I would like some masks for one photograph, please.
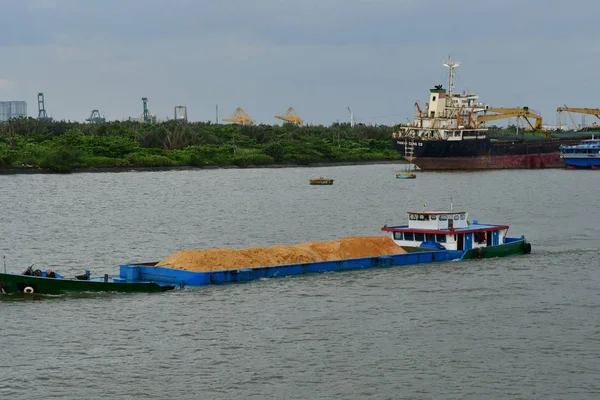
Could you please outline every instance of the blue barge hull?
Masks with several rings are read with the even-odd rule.
[[[391,255],[297,264],[204,272],[194,272],[163,267],[157,267],[148,263],[142,264],[120,264],[120,278],[129,281],[152,281],[163,284],[172,284],[182,286],[196,286],[250,281],[263,278],[271,278],[312,273],[318,273],[398,266],[409,266],[417,264],[459,260],[463,255],[465,251],[443,250],[421,251]]]

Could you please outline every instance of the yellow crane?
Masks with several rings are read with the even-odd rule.
[[[254,124],[255,121],[248,116],[248,115],[242,108],[238,107],[232,116],[232,117],[227,118],[223,118],[223,121],[231,122],[240,124],[245,125],[250,125]]]
[[[298,116],[293,108],[294,107],[289,107],[287,110],[286,114],[281,116],[275,116],[275,118],[277,118],[286,122],[292,123],[296,125],[301,126],[303,125],[303,119]]]
[[[577,125],[574,121],[570,113],[572,112],[577,113],[590,115],[594,115],[600,119],[600,109],[596,108],[573,108],[565,106],[563,107],[558,107],[557,110],[559,118],[559,127],[563,126],[562,125],[562,112],[565,111],[567,112],[572,122],[577,130]]]
[[[523,117],[527,122],[532,130],[537,131],[542,131],[542,118],[541,116],[530,111],[528,107],[524,107],[522,108],[488,108],[485,112],[493,112],[497,114],[491,114],[479,115],[476,119],[478,128],[484,126],[486,122],[514,117]],[[532,125],[528,118],[535,119],[535,125]]]

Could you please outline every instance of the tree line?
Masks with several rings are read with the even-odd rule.
[[[174,120],[153,124],[142,123],[135,121],[114,121],[102,123],[84,123],[65,121],[49,121],[30,118],[18,118],[0,124],[0,169],[21,168],[42,168],[50,171],[67,172],[84,168],[126,167],[223,166],[233,165],[242,167],[255,165],[308,164],[319,162],[331,162],[395,160],[403,158],[392,146],[392,133],[398,130],[398,126],[388,126],[356,125],[352,127],[347,123],[336,123],[330,126],[310,125],[301,127],[287,123],[283,125],[261,125],[213,124],[209,122],[187,122]]]

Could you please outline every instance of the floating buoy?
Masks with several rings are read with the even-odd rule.
[[[33,287],[29,286],[28,286],[24,288],[23,292],[26,294],[30,294],[34,293],[34,291]]]

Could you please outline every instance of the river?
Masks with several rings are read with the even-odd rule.
[[[406,223],[406,211],[450,208],[467,211],[470,219],[511,226],[509,236],[525,235],[532,244],[531,255],[398,268],[309,275],[154,294],[85,294],[39,298],[7,297],[0,299],[0,398],[5,399],[165,399],[372,399],[597,399],[600,395],[600,192],[598,171],[526,170],[468,172],[419,172],[416,180],[396,180],[397,164],[311,168],[247,169],[20,175],[0,175],[0,247],[9,272],[20,272],[30,264],[71,276],[90,268],[94,275],[118,273],[120,263],[160,260],[181,249],[262,246],[331,240],[354,235],[380,235],[382,225]],[[309,186],[308,179],[321,176],[335,178],[333,186]]]

